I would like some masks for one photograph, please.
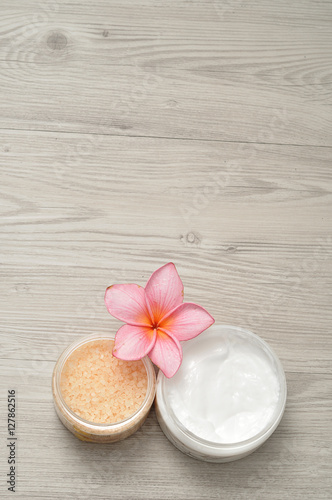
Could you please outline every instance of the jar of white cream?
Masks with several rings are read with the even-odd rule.
[[[278,358],[266,342],[256,335],[244,329],[232,326],[214,325],[194,339],[182,343],[183,353],[183,361],[179,371],[169,380],[160,371],[157,379],[156,408],[159,423],[163,431],[170,441],[183,452],[195,458],[212,462],[228,462],[245,457],[262,445],[274,431],[280,422],[285,408],[287,391],[285,374]]]

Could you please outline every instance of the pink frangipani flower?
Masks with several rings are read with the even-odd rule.
[[[183,284],[173,263],[168,263],[157,270],[152,274],[144,288],[134,284],[128,284],[112,285],[106,289],[105,298],[105,304],[110,314],[120,320],[126,322],[116,333],[113,355],[121,360],[137,360],[147,356],[157,365],[168,378],[172,377],[180,367],[182,360],[182,350],[180,342],[194,338],[214,323],[212,316],[202,307],[193,303],[183,303]]]

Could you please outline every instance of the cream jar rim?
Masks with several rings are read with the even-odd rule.
[[[160,371],[157,378],[156,401],[157,405],[162,417],[162,411],[165,411],[167,416],[173,424],[173,430],[166,424],[165,424],[171,434],[187,446],[188,442],[195,446],[196,450],[202,452],[204,449],[206,453],[212,452],[216,457],[220,452],[220,456],[224,456],[222,452],[232,452],[235,454],[243,453],[246,449],[250,449],[261,444],[271,435],[278,425],[283,415],[285,408],[287,396],[287,387],[286,378],[283,367],[278,357],[269,344],[256,334],[246,329],[237,326],[214,324],[202,334],[191,340],[183,343],[184,355],[185,357],[186,343],[191,344],[202,341],[202,335],[206,338],[210,335],[215,333],[219,330],[233,330],[253,340],[256,346],[260,346],[264,351],[268,353],[274,362],[279,383],[280,389],[278,402],[273,415],[269,423],[258,433],[249,439],[231,443],[219,443],[201,438],[190,431],[181,423],[174,413],[168,401],[165,391],[166,378]],[[173,432],[174,427],[185,440],[185,442],[180,438],[178,434]]]

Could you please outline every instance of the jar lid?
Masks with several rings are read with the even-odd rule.
[[[224,462],[239,459],[251,453],[264,443],[277,427],[282,417],[285,408],[287,391],[285,373],[277,356],[266,342],[252,332],[235,326],[214,325],[194,339],[182,343],[183,353],[183,361],[177,373],[168,380],[160,370],[157,381],[156,398],[156,410],[159,423],[164,433],[173,444],[183,452],[198,459],[215,462]]]

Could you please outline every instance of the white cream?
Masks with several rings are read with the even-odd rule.
[[[215,443],[237,443],[248,439],[258,434],[271,423],[279,398],[280,386],[277,372],[271,354],[252,338],[226,329],[216,332],[208,331],[191,341],[183,343],[184,353],[183,362],[178,372],[173,378],[165,380],[165,396],[176,417],[187,430],[199,437]]]

